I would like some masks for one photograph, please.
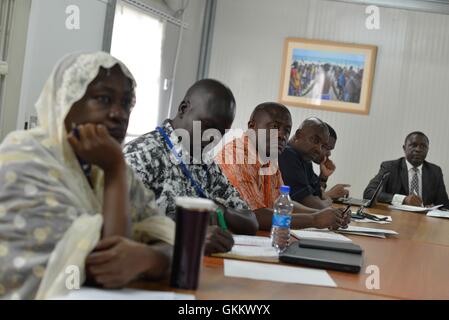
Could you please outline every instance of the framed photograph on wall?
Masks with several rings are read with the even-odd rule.
[[[280,102],[286,105],[341,112],[347,112],[367,115],[369,112],[374,72],[377,50],[377,46],[353,44],[297,38],[287,38],[285,42],[284,57],[280,90]]]

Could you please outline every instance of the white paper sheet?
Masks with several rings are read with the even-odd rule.
[[[56,298],[53,300],[194,300],[196,296],[185,294],[178,294],[173,292],[155,291],[139,290],[133,289],[111,290],[98,289],[96,288],[83,287],[78,290],[73,290],[66,296]]]
[[[429,211],[427,214],[427,216],[432,217],[449,218],[449,211],[445,211],[436,209],[436,210]]]
[[[438,205],[430,208],[414,206],[406,205],[390,205],[389,208],[396,210],[406,211],[413,212],[421,212],[432,211],[437,209],[443,206],[444,205]]]
[[[359,235],[380,238],[386,238],[386,235],[399,235],[396,231],[384,229],[372,228],[362,227],[350,225],[345,229],[339,229],[335,232],[341,233],[345,233],[351,235]],[[322,229],[310,228],[306,229],[303,229],[308,231],[329,232]]]
[[[332,287],[337,287],[336,284],[326,271],[322,270],[297,267],[292,267],[280,265],[263,263],[250,262],[234,260],[228,260],[224,259],[224,272],[225,276],[230,277],[245,278],[249,279],[273,281],[277,282],[292,283]]]
[[[251,257],[278,257],[278,254],[275,248],[271,247],[271,245],[268,247],[246,246],[238,245],[234,245],[229,253],[230,254],[238,255],[242,256]]]
[[[271,247],[271,240],[269,237],[255,236],[237,235],[233,235],[234,243],[235,245],[250,246],[267,247]]]
[[[332,232],[328,230],[318,231],[306,229],[302,229],[304,230],[291,230],[292,235],[299,239],[307,239],[326,240],[335,241],[352,242],[352,240],[342,235]]]
[[[372,237],[385,239],[386,237],[386,235],[382,233],[372,233],[354,232],[346,232],[346,234],[351,235],[356,235]],[[345,233],[344,231],[340,231],[341,233]]]

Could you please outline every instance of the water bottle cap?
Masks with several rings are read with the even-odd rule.
[[[280,187],[280,192],[283,193],[289,194],[290,192],[290,187],[285,185],[284,185]]]

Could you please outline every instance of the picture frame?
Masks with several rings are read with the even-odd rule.
[[[377,51],[377,47],[373,45],[354,44],[320,40],[314,40],[302,38],[286,38],[284,46],[284,52],[281,78],[279,102],[285,105],[339,112],[347,112],[365,115],[369,114]]]

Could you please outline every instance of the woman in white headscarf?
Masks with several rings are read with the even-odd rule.
[[[121,148],[127,129],[129,117],[134,101],[134,79],[126,67],[119,61],[105,52],[69,55],[60,61],[47,81],[36,105],[39,122],[38,128],[27,131],[19,131],[9,134],[0,146],[0,298],[23,299],[45,299],[63,295],[83,283],[86,274],[96,283],[107,288],[121,287],[138,277],[157,278],[163,276],[169,268],[170,258],[174,235],[174,223],[155,208],[154,194],[146,189],[125,163]]]

